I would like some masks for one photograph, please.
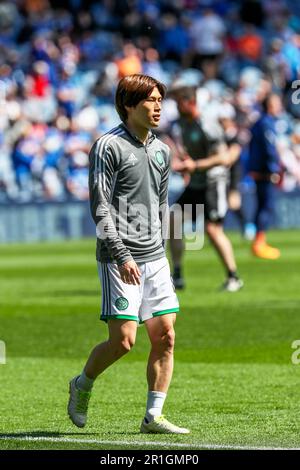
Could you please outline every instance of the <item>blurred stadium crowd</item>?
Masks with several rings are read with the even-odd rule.
[[[261,103],[271,90],[281,93],[285,110],[277,124],[278,149],[281,156],[283,175],[281,182],[283,190],[290,191],[300,186],[300,108],[294,81],[300,78],[300,4],[294,1],[270,0],[240,2],[227,0],[106,0],[100,1],[84,0],[0,0],[0,201],[63,200],[68,199],[86,200],[88,196],[88,153],[93,141],[119,122],[114,106],[114,93],[120,77],[134,73],[145,73],[162,81],[171,89],[183,85],[196,86],[200,106],[212,131],[219,117],[235,120],[243,145],[242,162],[246,162],[249,130],[261,113]],[[171,121],[177,118],[177,107],[169,96],[164,103],[161,130],[165,131]]]

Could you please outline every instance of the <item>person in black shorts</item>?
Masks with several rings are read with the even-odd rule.
[[[228,204],[229,208],[235,215],[239,223],[242,232],[247,236],[247,227],[247,222],[242,209],[242,200],[240,188],[240,184],[242,177],[242,168],[240,160],[240,157],[243,145],[247,143],[239,131],[236,121],[236,113],[234,107],[229,103],[224,103],[221,108],[218,114],[218,120],[223,130],[225,141],[229,152],[236,160],[232,165],[229,170],[228,197]]]
[[[194,223],[199,214],[195,213],[198,205],[204,204],[205,229],[208,236],[216,250],[226,270],[226,279],[222,287],[229,292],[235,292],[243,288],[243,281],[237,276],[237,268],[231,243],[223,229],[223,223],[227,210],[228,172],[235,159],[227,150],[226,143],[221,140],[219,136],[215,139],[208,135],[203,129],[197,104],[195,87],[183,87],[172,92],[176,101],[180,117],[176,122],[171,125],[170,132],[171,137],[181,150],[183,160],[177,163],[175,170],[179,172],[190,174],[190,180],[185,190],[181,195],[176,203],[183,209],[186,204],[192,205],[192,219]],[[182,270],[182,260],[184,249],[184,241],[174,236],[175,212],[171,211],[170,218],[170,247],[174,270],[173,279],[175,287],[182,290],[185,286]]]

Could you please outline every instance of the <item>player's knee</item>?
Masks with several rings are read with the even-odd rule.
[[[206,232],[209,237],[213,237],[215,234],[215,226],[213,224],[209,224],[209,222],[206,226]]]
[[[212,239],[214,239],[218,237],[223,231],[222,226],[213,223],[209,223],[208,225],[207,223],[206,229],[207,235]]]
[[[170,328],[158,335],[153,338],[152,339],[152,346],[153,348],[158,350],[162,350],[166,352],[173,352],[175,343],[175,332],[173,328]]]
[[[175,332],[173,328],[169,330],[168,330],[165,335],[165,340],[166,350],[171,351],[175,350],[174,349],[175,343]]]
[[[130,352],[133,347],[135,343],[135,342],[134,338],[127,336],[122,338],[118,341],[113,344],[113,349],[115,358],[116,357],[120,357]]]
[[[122,355],[126,354],[131,351],[135,343],[135,339],[129,336],[126,336],[121,340],[119,345],[120,347],[120,351],[122,354]]]

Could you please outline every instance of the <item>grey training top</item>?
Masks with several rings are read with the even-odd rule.
[[[123,123],[97,140],[90,151],[89,180],[90,204],[92,216],[96,224],[97,242],[96,257],[99,262],[115,262],[120,265],[132,259],[137,262],[142,263],[158,259],[165,256],[163,241],[163,236],[166,232],[168,212],[167,198],[168,194],[168,179],[170,168],[170,162],[169,147],[161,141],[151,132],[145,145],[127,129]]]

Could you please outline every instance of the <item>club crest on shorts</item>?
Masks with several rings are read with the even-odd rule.
[[[162,153],[159,151],[158,150],[155,154],[155,156],[157,163],[161,166],[165,165],[164,164],[164,159]]]
[[[129,304],[128,300],[124,297],[120,297],[116,299],[115,304],[116,308],[119,310],[125,310],[127,309]]]

